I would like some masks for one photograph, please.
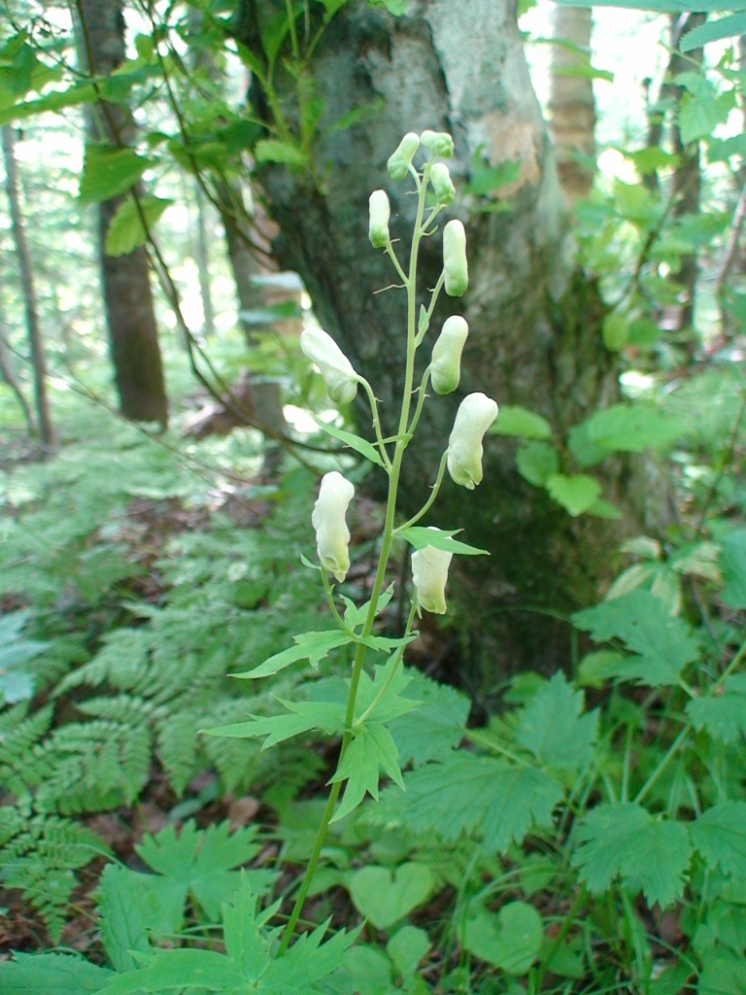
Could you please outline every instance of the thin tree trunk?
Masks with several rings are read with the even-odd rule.
[[[600,327],[605,312],[594,285],[569,269],[563,249],[565,222],[561,191],[551,162],[547,132],[529,80],[513,6],[508,0],[471,0],[466,6],[447,0],[412,0],[399,21],[360,0],[353,0],[332,19],[314,53],[310,72],[325,110],[319,127],[327,129],[313,156],[319,184],[278,164],[263,164],[258,174],[281,235],[274,244],[280,264],[301,274],[322,324],[367,377],[381,402],[384,434],[393,434],[403,367],[406,295],[390,287],[396,277],[384,253],[371,249],[366,237],[370,191],[385,186],[392,205],[392,237],[408,240],[415,205],[408,184],[389,182],[385,161],[406,131],[441,130],[453,132],[457,150],[449,168],[461,188],[482,165],[521,164],[513,187],[457,201],[454,211],[466,223],[471,285],[462,301],[441,300],[432,324],[436,330],[447,315],[460,310],[471,325],[457,394],[429,401],[405,463],[401,495],[405,512],[422,506],[448,439],[457,403],[467,392],[484,391],[503,404],[523,405],[547,416],[561,440],[571,425],[618,398],[615,360],[603,347]],[[529,667],[552,670],[569,659],[569,631],[542,613],[524,612],[520,606],[568,610],[597,596],[599,582],[609,573],[620,534],[643,527],[628,495],[629,472],[621,461],[609,470],[604,496],[622,506],[626,519],[615,526],[586,517],[575,520],[517,474],[512,440],[487,439],[484,482],[474,493],[447,483],[425,524],[465,529],[466,540],[491,551],[492,557],[471,558],[454,587],[486,675]],[[239,0],[235,25],[240,40],[262,59],[260,31],[276,10],[270,0]],[[440,235],[424,241],[419,288],[434,287],[442,266]],[[329,127],[344,114],[379,101],[385,109],[361,123],[339,131]],[[256,85],[251,92],[256,111],[267,121],[271,112]],[[511,211],[491,211],[500,195],[510,197]],[[294,84],[279,74],[280,98],[287,98]],[[363,400],[358,409],[361,429],[370,425]]]
[[[36,436],[37,431],[32,412],[26,399],[17,376],[7,338],[5,317],[0,305],[0,377],[9,387],[16,398],[22,411],[29,435]]]
[[[595,109],[592,80],[586,76],[573,74],[575,69],[591,66],[592,9],[556,5],[552,12],[552,34],[555,42],[551,50],[550,75],[550,112],[549,128],[555,148],[560,183],[568,203],[588,195],[593,181],[593,169],[587,161],[595,155]]]
[[[114,257],[105,255],[104,244],[110,222],[125,197],[120,196],[99,204],[99,255],[110,348],[121,412],[127,419],[158,422],[165,428],[168,420],[168,404],[156,323],[146,250],[142,245],[129,254]],[[82,47],[91,74],[108,76],[125,60],[122,0],[78,0]],[[130,110],[125,105],[100,102],[92,106],[89,129],[92,140],[117,145],[133,143],[135,127]]]
[[[2,138],[6,175],[6,187],[10,209],[12,233],[17,254],[23,292],[28,338],[34,373],[35,402],[40,439],[48,449],[54,445],[54,434],[49,407],[46,384],[46,365],[42,335],[40,326],[32,263],[26,236],[20,200],[20,184],[15,160],[13,131],[10,125],[2,127]]]
[[[209,248],[210,239],[207,232],[208,218],[205,206],[205,197],[198,185],[196,191],[197,219],[197,234],[195,255],[198,269],[201,301],[203,306],[204,324],[204,335],[209,338],[215,335],[214,310],[213,306],[209,262],[210,257]]]

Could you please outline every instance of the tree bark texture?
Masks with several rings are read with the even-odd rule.
[[[590,46],[592,29],[592,9],[556,5],[552,12],[552,35],[555,41],[551,51],[550,74],[550,116],[549,127],[556,152],[558,172],[563,192],[568,202],[588,195],[593,181],[593,170],[586,161],[595,154],[595,109],[592,79],[572,73],[574,69],[591,66]]]
[[[323,104],[321,131],[350,110],[380,102],[382,109],[354,127],[328,132],[319,144],[314,162],[325,183],[313,185],[281,165],[265,165],[259,178],[281,233],[274,247],[281,265],[301,273],[322,324],[371,383],[381,404],[385,432],[394,433],[405,351],[405,293],[391,287],[397,277],[384,253],[372,249],[367,238],[369,192],[385,186],[392,204],[391,234],[405,262],[416,204],[411,183],[393,183],[386,172],[386,160],[406,131],[443,130],[454,134],[456,153],[449,165],[458,188],[470,179],[475,164],[521,163],[517,181],[498,193],[509,200],[510,211],[484,211],[496,201],[460,197],[444,216],[460,216],[466,225],[471,284],[463,300],[441,299],[432,324],[431,342],[447,314],[463,313],[471,329],[463,358],[461,386],[455,395],[430,400],[405,459],[401,493],[404,512],[416,511],[426,499],[462,396],[482,390],[502,404],[524,405],[548,417],[561,439],[570,425],[617,398],[617,377],[598,330],[604,313],[593,284],[573,274],[565,258],[565,214],[546,130],[531,84],[510,0],[471,0],[466,6],[447,0],[413,0],[400,20],[356,0],[332,19],[313,55],[312,75]],[[425,524],[465,529],[464,538],[493,554],[452,565],[462,574],[449,588],[461,603],[485,675],[532,667],[551,670],[568,660],[569,628],[559,630],[547,614],[523,611],[526,605],[563,611],[590,600],[607,571],[620,531],[592,519],[574,520],[518,475],[514,461],[516,443],[504,438],[487,438],[483,484],[472,493],[447,482]],[[259,54],[259,31],[277,9],[269,0],[238,0],[235,24],[238,38]],[[419,299],[425,303],[442,267],[441,233],[423,241]],[[605,497],[625,502],[624,469],[618,468],[608,481]],[[269,111],[257,86],[251,90],[256,110],[268,120]],[[369,415],[362,400],[357,412],[361,429],[369,430]]]
[[[123,196],[99,203],[99,253],[110,350],[122,415],[130,420],[159,422],[165,428],[168,420],[168,404],[156,323],[146,250],[142,246],[127,254],[115,257],[106,255],[104,245],[109,225],[122,200]],[[82,46],[91,74],[102,76],[111,74],[125,59],[124,36],[125,29],[121,0],[78,0]],[[116,145],[131,144],[134,138],[135,126],[130,110],[126,106],[102,101],[92,106],[89,128],[92,140]]]
[[[6,189],[9,203],[12,233],[18,259],[26,318],[27,332],[34,374],[35,405],[40,439],[47,448],[54,444],[54,434],[49,407],[46,382],[47,375],[43,341],[39,318],[32,262],[26,235],[21,204],[20,185],[14,151],[14,138],[12,126],[7,125],[2,128],[2,139],[6,177]]]

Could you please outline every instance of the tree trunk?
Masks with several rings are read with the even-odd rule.
[[[0,301],[0,377],[8,386],[16,398],[21,409],[30,436],[35,436],[37,432],[32,413],[17,376],[13,359],[8,343],[5,318]]]
[[[592,9],[556,5],[552,13],[552,34],[555,42],[551,50],[550,77],[550,111],[549,129],[555,147],[560,183],[568,203],[588,195],[593,181],[593,170],[587,161],[595,154],[595,110],[592,79],[573,73],[579,68],[590,68],[591,62],[590,46],[592,27]]]
[[[168,406],[150,282],[147,252],[142,246],[127,254],[115,257],[105,255],[104,244],[109,224],[124,197],[120,196],[99,204],[99,253],[110,350],[122,415],[130,420],[159,422],[165,428],[168,420]],[[79,0],[78,6],[81,22],[81,46],[92,75],[104,76],[112,73],[125,59],[122,0]],[[133,144],[135,126],[131,113],[126,106],[102,101],[92,106],[89,128],[92,140],[116,145]]]
[[[20,187],[15,159],[13,131],[10,125],[2,127],[2,138],[6,176],[6,187],[10,210],[12,233],[18,259],[26,317],[28,338],[34,373],[35,399],[40,440],[48,448],[52,447],[55,438],[49,408],[46,386],[46,364],[38,311],[32,263],[25,232],[20,199]]]
[[[370,381],[381,403],[385,432],[393,433],[404,356],[405,294],[397,289],[378,292],[396,282],[390,262],[366,240],[369,192],[385,186],[392,203],[392,237],[408,241],[415,206],[410,184],[390,182],[385,161],[406,131],[443,130],[453,133],[457,150],[449,168],[458,186],[465,184],[481,164],[521,163],[514,184],[483,197],[459,197],[452,211],[465,221],[470,264],[470,289],[460,302],[442,298],[432,325],[437,329],[448,314],[461,309],[470,326],[458,394],[428,402],[415,441],[406,455],[401,494],[405,512],[423,504],[447,441],[458,401],[468,392],[484,391],[502,403],[524,405],[548,417],[561,439],[570,425],[617,398],[615,362],[603,346],[599,328],[604,312],[593,285],[570,272],[563,249],[565,226],[562,198],[542,117],[530,83],[512,3],[507,0],[471,0],[467,8],[450,0],[412,0],[401,20],[355,0],[332,19],[312,57],[313,80],[323,103],[321,131],[350,111],[383,100],[383,110],[351,128],[327,131],[315,153],[316,172],[325,182],[317,186],[281,165],[265,164],[259,176],[281,234],[274,246],[281,265],[301,273],[321,323]],[[465,529],[465,540],[489,550],[493,556],[472,558],[453,585],[485,673],[510,672],[527,666],[550,670],[569,661],[569,627],[557,625],[542,609],[560,612],[590,601],[606,573],[621,530],[590,518],[572,519],[540,491],[528,486],[516,472],[512,440],[487,439],[484,482],[472,493],[448,483],[424,524]],[[276,9],[268,0],[239,0],[236,22],[238,37],[258,55],[262,52],[258,33]],[[443,265],[440,233],[422,246],[420,288],[433,287]],[[622,468],[607,483],[606,498],[625,502]],[[257,112],[269,120],[269,109],[256,85],[251,91]],[[494,211],[498,194],[510,198],[511,211]],[[364,431],[370,420],[362,402],[358,411]]]

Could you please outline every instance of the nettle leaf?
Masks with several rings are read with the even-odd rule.
[[[459,555],[489,555],[487,551],[469,545],[453,538],[460,530],[452,530],[452,531],[413,526],[399,533],[399,537],[406,540],[416,549],[422,549],[429,546]]]
[[[411,829],[425,833],[435,832],[446,842],[456,841],[462,834],[482,836],[485,849],[505,853],[512,843],[520,843],[531,828],[551,826],[553,809],[563,796],[562,785],[549,774],[535,768],[511,766],[503,761],[466,754],[457,754],[442,762],[430,763],[406,775],[404,779],[406,794],[394,796],[387,791],[381,802],[381,817],[400,819]]]
[[[738,674],[727,678],[721,690],[716,694],[712,694],[692,699],[687,703],[686,712],[698,732],[704,729],[713,738],[729,743],[739,740],[746,732],[746,674]]]
[[[212,921],[218,921],[221,904],[233,895],[239,883],[240,873],[236,868],[252,859],[260,849],[256,841],[256,827],[246,827],[231,833],[228,822],[210,826],[205,830],[198,830],[193,821],[189,819],[177,837],[174,826],[168,826],[154,836],[147,836],[136,848],[139,855],[160,877],[149,876],[156,892],[180,897],[182,908],[188,894],[192,895]],[[273,872],[250,870],[249,874],[257,892],[265,892],[276,876]]]
[[[521,437],[529,439],[548,439],[551,435],[551,425],[545,418],[521,406],[501,405],[499,412],[499,417],[494,423],[490,430],[491,434]]]
[[[582,691],[575,691],[562,673],[557,673],[536,693],[520,715],[516,734],[518,742],[542,761],[561,768],[579,769],[591,761],[598,728],[598,711],[583,715],[584,695]]]
[[[100,992],[114,975],[110,970],[95,965],[76,956],[55,954],[30,955],[16,952],[13,961],[0,961],[0,989],[4,995],[81,995]]]
[[[698,658],[699,646],[689,626],[682,619],[671,617],[662,601],[650,592],[638,589],[627,594],[574,614],[573,623],[579,628],[589,632],[596,642],[621,639],[637,657],[628,658],[620,668],[619,677],[653,687],[675,684],[683,668]]]
[[[551,474],[545,482],[545,486],[551,497],[561,505],[575,518],[591,507],[598,498],[602,490],[601,485],[595,478],[583,474],[568,476],[560,474]]]
[[[321,990],[312,986],[345,964],[345,956],[360,933],[360,929],[349,931],[339,930],[327,942],[321,944],[330,922],[327,921],[311,932],[303,934],[282,957],[274,957],[260,980],[259,991],[265,990],[271,995],[299,992],[303,995]]]
[[[746,608],[746,530],[741,529],[735,531],[723,542],[721,556],[724,585],[721,595],[723,602],[730,607],[739,609]]]
[[[746,13],[741,12],[710,21],[685,33],[680,41],[680,47],[683,52],[687,52],[702,46],[707,43],[725,38],[737,37],[746,34]]]
[[[516,464],[519,474],[528,482],[535,486],[543,487],[549,477],[556,473],[559,468],[559,456],[554,446],[544,441],[532,441],[522,445],[516,454]]]
[[[734,105],[734,95],[729,91],[719,93],[703,73],[691,72],[683,72],[675,78],[676,85],[683,85],[689,92],[684,95],[679,110],[679,127],[683,144],[709,137],[713,134],[717,125],[725,123]]]
[[[615,452],[642,452],[648,449],[660,451],[670,447],[683,432],[681,421],[675,417],[661,413],[654,405],[639,402],[633,405],[617,404],[596,413],[586,420],[569,430],[568,443],[570,450],[581,466],[587,467],[599,462]]]
[[[161,949],[154,952],[150,960],[144,967],[121,974],[112,982],[100,989],[101,995],[139,995],[143,993],[153,993],[198,987],[201,991],[216,992],[246,991],[246,976],[227,956],[212,951],[195,949]]]
[[[410,763],[416,767],[447,754],[458,747],[464,735],[465,726],[470,710],[470,700],[450,686],[439,684],[416,671],[405,695],[420,701],[416,722],[403,717],[387,724],[399,751],[399,761],[402,767]]]
[[[103,144],[86,144],[83,172],[80,183],[79,199],[82,204],[96,203],[108,200],[131,189],[140,179],[145,170],[154,164],[154,160],[140,155],[134,149],[126,147],[116,147]]]
[[[345,722],[346,707],[343,703],[320,701],[292,701],[278,698],[277,700],[288,710],[288,714],[264,716],[253,716],[249,721],[203,730],[206,735],[229,738],[253,738],[266,737],[262,745],[262,750],[294,737],[313,730],[319,730],[330,736],[343,732]]]
[[[343,798],[331,821],[335,823],[354,810],[362,801],[367,791],[377,801],[379,796],[378,786],[381,768],[403,790],[403,785],[395,742],[386,727],[377,722],[370,722],[355,731],[354,736],[335,775],[330,779],[329,783],[347,781]]]
[[[722,872],[742,879],[746,879],[746,801],[729,801],[714,806],[690,825],[691,836],[695,847],[711,867],[719,867]]]
[[[667,907],[682,895],[692,850],[690,837],[685,824],[658,820],[640,806],[632,803],[612,803],[598,806],[581,819],[575,830],[575,841],[578,845],[571,863],[580,870],[580,876],[593,894],[600,894],[608,890],[613,880],[619,876],[624,887],[632,894],[642,891],[648,903]]]
[[[129,196],[119,205],[109,225],[105,241],[105,251],[107,255],[115,257],[127,254],[147,241],[148,234],[166,209],[173,204],[173,200],[160,198],[153,195],[143,195],[138,198],[140,211],[133,197]],[[140,209],[145,219],[145,225],[141,222]]]
[[[353,637],[339,629],[316,632],[309,632],[293,637],[296,645],[274,655],[252,670],[230,675],[242,679],[253,679],[272,676],[292,664],[307,658],[314,670],[331,650],[353,642]]]
[[[462,943],[472,954],[514,976],[526,974],[539,954],[543,933],[543,926],[541,917],[534,907],[520,900],[504,905],[496,915],[483,908],[479,908],[467,918],[462,931]]]
[[[104,870],[100,882],[99,918],[103,945],[111,964],[120,972],[135,969],[136,962],[133,952],[144,954],[150,950],[147,929],[155,925],[155,936],[163,935],[169,924],[152,924],[152,908],[147,890],[139,886],[142,875],[116,864],[108,864]]]
[[[408,861],[394,869],[377,866],[368,866],[352,873],[348,880],[348,887],[353,903],[360,913],[378,929],[385,930],[403,918],[429,898],[436,888],[436,878],[428,866]]]

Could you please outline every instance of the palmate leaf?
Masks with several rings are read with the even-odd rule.
[[[240,874],[235,868],[253,858],[260,848],[255,840],[256,827],[242,828],[231,834],[228,822],[211,826],[206,830],[198,830],[190,819],[183,827],[178,837],[173,826],[168,826],[155,836],[148,836],[136,849],[141,857],[158,875],[139,875],[144,886],[149,884],[154,894],[164,902],[178,903],[182,911],[187,895],[191,894],[214,922],[219,917],[221,903],[233,894],[239,882]],[[249,876],[257,893],[266,891],[275,876],[272,872],[254,870],[242,873]]]
[[[704,729],[713,738],[727,743],[736,742],[746,733],[746,674],[737,674],[726,679],[720,694],[712,694],[692,699],[687,703],[686,712],[698,732]]]
[[[348,781],[343,798],[331,821],[336,822],[354,810],[362,801],[367,791],[376,801],[379,796],[378,788],[381,768],[400,788],[404,787],[402,780],[395,742],[386,727],[377,722],[368,722],[356,731],[355,737],[350,743],[336,773],[331,779],[329,783]]]
[[[470,702],[467,697],[449,686],[438,684],[415,670],[414,676],[405,693],[420,702],[415,722],[403,717],[391,721],[388,726],[398,749],[400,763],[402,767],[411,763],[415,766],[420,766],[428,761],[443,757],[457,747],[463,738],[465,725],[470,711]]]
[[[378,812],[371,813],[376,820],[400,820],[416,831],[435,833],[446,842],[455,841],[462,833],[483,838],[483,846],[491,852],[506,852],[512,843],[520,843],[531,828],[551,826],[553,809],[563,795],[561,783],[547,773],[531,767],[514,767],[502,761],[468,754],[457,754],[442,762],[427,764],[404,777],[405,794],[385,792]]]
[[[587,814],[577,825],[575,831],[576,850],[572,859],[573,866],[577,867],[590,892],[600,894],[608,890],[613,880],[619,876],[624,887],[632,894],[642,891],[649,903],[666,907],[681,896],[693,847],[687,829],[682,823],[657,820],[641,806],[630,803],[602,804]]]
[[[123,973],[98,991],[103,995],[133,995],[194,989],[211,992],[240,993],[246,991],[246,977],[237,965],[224,955],[213,951],[193,949],[165,950],[156,951],[145,967]]]
[[[264,716],[253,716],[249,721],[203,730],[206,735],[231,738],[247,738],[264,737],[263,750],[293,737],[312,730],[319,730],[328,735],[334,735],[342,732],[345,724],[346,706],[340,702],[316,701],[306,701],[294,702],[289,700],[277,699],[288,710],[287,714]]]
[[[699,646],[689,626],[681,619],[669,615],[663,602],[650,592],[638,589],[627,594],[602,603],[573,615],[573,622],[579,628],[589,632],[595,641],[618,639],[624,641],[629,649],[639,655],[625,661],[624,671],[620,677],[653,687],[675,684],[682,669],[699,657]]]
[[[517,732],[517,740],[540,760],[561,768],[578,769],[591,761],[598,728],[598,713],[594,712],[583,715],[584,697],[582,691],[575,691],[562,674],[557,672],[533,697],[520,716]]]
[[[431,529],[418,526],[413,526],[399,533],[399,537],[404,539],[416,549],[422,549],[430,546],[448,552],[461,555],[488,555],[487,551],[469,545],[453,538],[459,530],[452,531]]]
[[[274,655],[252,670],[230,675],[242,679],[255,679],[273,675],[294,663],[307,658],[315,669],[331,650],[352,642],[352,637],[347,633],[339,629],[314,632],[307,632],[293,638],[296,645]]]
[[[714,806],[691,824],[690,829],[692,839],[695,847],[710,866],[718,866],[723,873],[746,879],[746,801],[729,801]]]

